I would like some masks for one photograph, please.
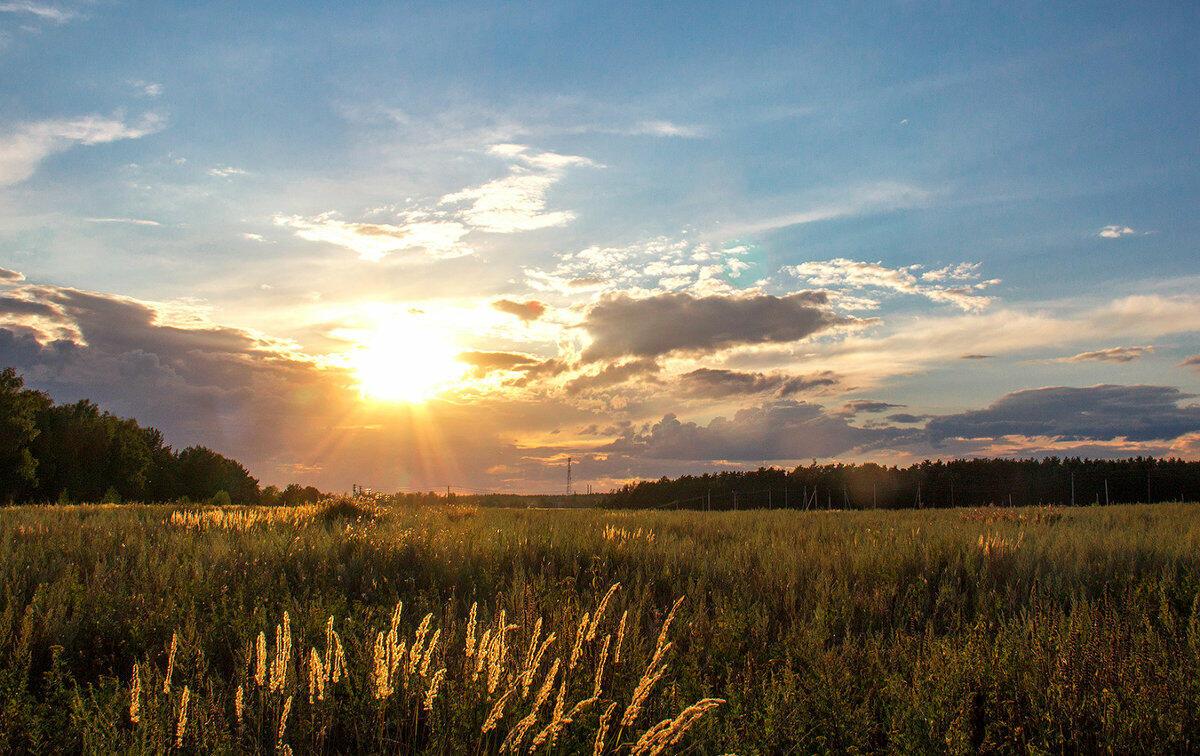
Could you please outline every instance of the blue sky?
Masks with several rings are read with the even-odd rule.
[[[1124,386],[1131,401],[1162,401],[1137,387],[1178,389],[1175,411],[1190,418],[1200,373],[1185,362],[1199,351],[1199,8],[1188,4],[780,4],[357,4],[61,3],[0,1],[0,266],[10,272],[0,295],[0,358],[61,399],[93,397],[115,411],[163,426],[173,444],[206,443],[244,459],[266,481],[302,479],[330,487],[465,484],[530,490],[552,484],[567,453],[581,460],[579,474],[601,486],[632,477],[819,457],[904,459],[984,453],[1198,454],[1197,432],[1150,434],[1044,432],[1015,420],[1004,436],[936,440],[922,429],[929,419],[1033,398],[1030,390]],[[910,422],[845,409],[862,399],[903,405]],[[1097,406],[1063,412],[1129,411],[1110,391],[1094,393]],[[280,422],[297,424],[286,441],[250,429]],[[676,421],[693,443],[660,443]],[[537,305],[515,316],[497,302]],[[194,398],[165,404],[155,391]]]

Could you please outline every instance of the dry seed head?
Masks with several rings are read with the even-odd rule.
[[[186,733],[188,712],[188,706],[190,698],[190,691],[186,684],[181,697],[176,730],[176,748],[182,747],[183,740]]]
[[[425,711],[432,711],[434,701],[436,700],[439,686],[445,676],[446,672],[446,668],[440,668],[433,674],[424,700],[423,707]]]
[[[240,729],[243,723],[244,703],[244,688],[242,684],[239,684],[235,696],[235,716],[237,725]]]
[[[617,706],[617,702],[613,702],[608,707],[600,719],[593,746],[593,756],[602,756],[605,746],[605,741],[612,716]]]
[[[547,649],[556,640],[556,634],[551,632],[544,640],[531,660],[523,675],[522,689],[522,698],[527,698],[529,690],[541,661]]]
[[[674,619],[678,610],[684,601],[686,596],[679,596],[675,602],[663,623],[661,630],[656,643],[656,649],[663,647],[665,643],[669,632],[670,626]]]
[[[621,658],[621,651],[625,636],[628,612],[626,609],[622,614],[617,633],[616,641],[616,645],[614,653],[614,664],[620,664]]]
[[[601,600],[592,619],[587,633],[586,640],[590,642],[594,640],[597,634],[598,626],[603,616],[612,597],[620,589],[620,583],[616,582],[610,587]]]
[[[569,662],[568,669],[573,671],[577,663],[582,651],[582,645],[589,626],[589,613],[585,612],[582,617],[576,635]]]
[[[174,668],[174,664],[178,646],[177,634],[173,632],[171,642],[169,649],[166,673],[164,678],[163,691],[166,695],[170,693],[171,684]]]
[[[140,666],[136,661],[132,667],[129,715],[131,723],[137,725],[140,721],[141,695]]]
[[[280,718],[277,733],[277,742],[281,743],[285,734],[287,722],[290,712],[292,704],[292,696],[288,696],[284,704]]]
[[[420,673],[422,677],[426,677],[432,658],[434,652],[437,646],[440,636],[440,628],[434,632],[434,633],[425,651],[424,656],[420,668]]]
[[[597,665],[593,686],[593,697],[599,697],[601,692],[604,670],[609,651],[609,648],[612,637],[611,635],[606,635],[603,643],[602,648]]]
[[[265,633],[260,631],[256,644],[256,664],[254,677],[256,685],[260,687],[264,685],[266,681],[266,663],[267,649]]]
[[[473,656],[475,649],[475,635],[477,616],[477,602],[474,602],[470,610],[468,622],[466,630],[465,647],[465,654],[467,658]]]
[[[481,733],[485,734],[494,729],[503,715],[504,708],[509,698],[515,689],[515,686],[509,688],[494,704],[481,728]]]

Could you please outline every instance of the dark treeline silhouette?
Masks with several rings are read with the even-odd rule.
[[[176,452],[166,445],[160,431],[105,412],[89,400],[57,405],[43,392],[24,388],[23,380],[11,367],[0,371],[0,503],[27,502],[208,501],[242,503],[297,504],[316,500],[322,496],[318,489],[293,484],[281,491],[272,485],[260,490],[259,483],[240,463],[204,447],[194,446]]]
[[[1146,457],[1107,460],[1049,457],[1040,459],[966,459],[927,461],[907,467],[887,467],[872,463],[811,465],[793,469],[767,468],[744,472],[726,472],[628,484],[608,496],[607,506],[622,508],[746,509],[751,508],[836,509],[897,508],[1005,505],[1054,505],[1200,500],[1200,462]]]

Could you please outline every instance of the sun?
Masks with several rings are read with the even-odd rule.
[[[348,356],[363,398],[380,402],[421,403],[431,399],[457,382],[469,367],[458,361],[458,350],[451,336],[413,319],[388,325],[382,325],[360,337],[358,347]]]

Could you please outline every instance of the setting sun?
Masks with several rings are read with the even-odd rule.
[[[387,402],[419,403],[428,400],[447,388],[463,375],[468,366],[456,360],[458,352],[451,336],[414,320],[376,328],[362,337],[360,344],[350,355],[350,363],[355,373],[361,395],[366,399]]]

